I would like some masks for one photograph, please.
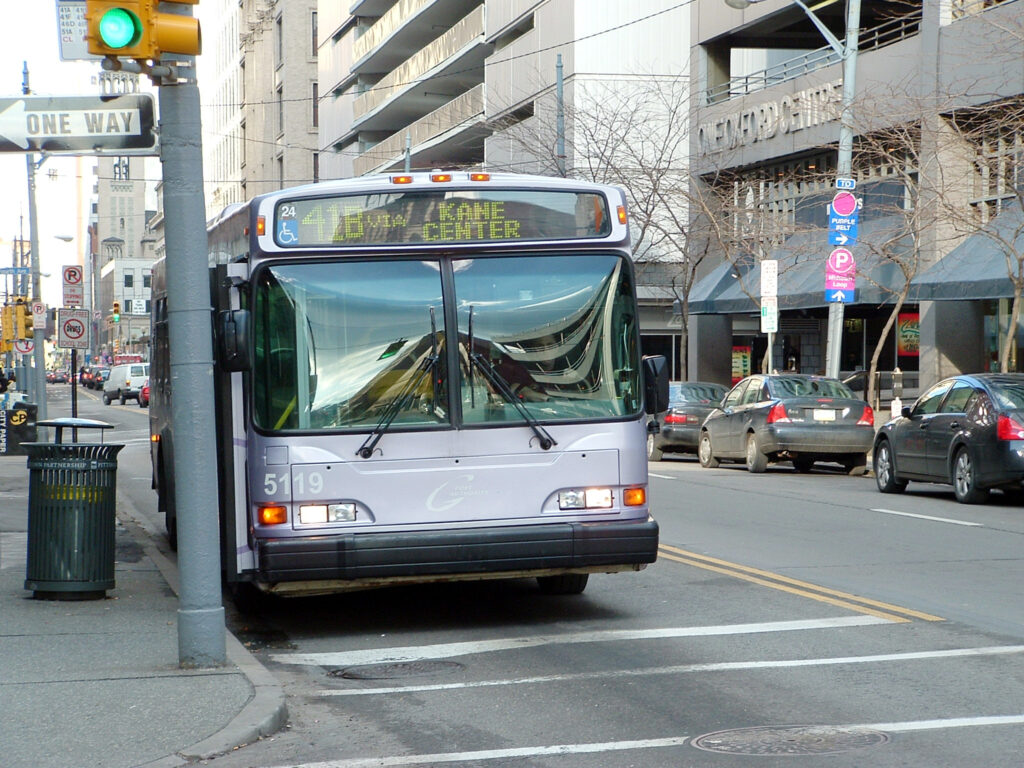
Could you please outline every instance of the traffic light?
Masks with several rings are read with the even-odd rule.
[[[158,12],[159,0],[86,0],[87,48],[90,54],[130,58],[138,60],[159,60],[162,53],[197,55],[201,52],[201,33],[198,20],[189,15]],[[177,0],[177,4],[197,4],[199,0]]]
[[[8,304],[2,307],[2,315],[0,315],[0,338],[4,347],[8,347],[12,344],[15,337],[14,334],[16,326],[15,315],[15,305]]]
[[[119,323],[120,319],[121,310],[120,303],[115,301],[113,304],[112,315],[112,319],[114,323]]]
[[[33,338],[33,317],[30,305],[26,303],[19,303],[15,305],[15,319],[16,323],[15,336],[16,339],[29,339]]]

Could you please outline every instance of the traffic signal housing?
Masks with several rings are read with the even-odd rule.
[[[189,15],[158,12],[159,0],[86,0],[87,48],[89,53],[97,55],[159,61],[164,53],[187,55],[201,54],[201,32],[198,20]],[[177,4],[197,4],[199,0],[178,0]]]
[[[8,304],[2,307],[2,314],[0,314],[0,345],[2,345],[4,352],[8,351],[15,338],[16,321],[15,318],[15,306],[12,304]]]
[[[19,303],[15,305],[15,323],[16,321],[15,336],[16,339],[30,339],[34,336],[33,327],[34,323],[30,305],[26,303]]]
[[[112,319],[114,323],[119,323],[121,311],[120,302],[113,302],[112,315]]]

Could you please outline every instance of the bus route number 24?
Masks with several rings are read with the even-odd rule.
[[[300,496],[309,493],[315,495],[321,493],[324,487],[323,475],[318,471],[304,471],[297,470],[293,475],[288,472],[277,473],[269,472],[265,473],[264,482],[264,491],[269,497],[282,496],[290,496],[293,491]]]

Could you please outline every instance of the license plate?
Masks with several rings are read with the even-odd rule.
[[[836,416],[835,411],[832,409],[813,409],[813,419],[816,421],[836,421]]]

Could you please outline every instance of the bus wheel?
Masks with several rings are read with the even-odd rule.
[[[573,595],[583,593],[588,582],[589,574],[563,574],[555,576],[538,577],[537,581],[541,592],[550,595]]]
[[[165,521],[165,526],[167,533],[169,546],[172,551],[177,551],[178,546],[176,516],[172,507],[168,502],[166,487],[162,467],[159,474],[157,490],[158,514],[163,514]]]
[[[253,584],[249,582],[232,582],[227,585],[227,590],[234,606],[241,615],[252,615],[264,612],[273,598],[266,594]]]

